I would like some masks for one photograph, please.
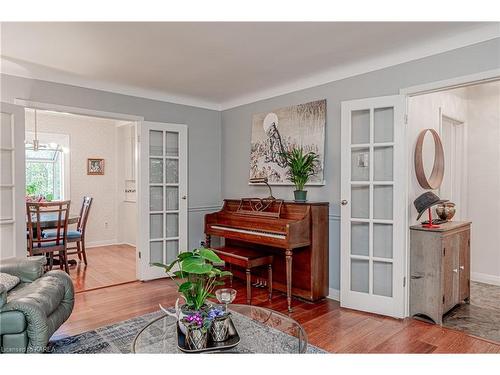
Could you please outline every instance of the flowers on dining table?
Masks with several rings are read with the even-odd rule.
[[[229,314],[220,307],[213,307],[207,310],[200,311],[184,316],[181,321],[187,327],[193,329],[202,329],[204,330],[210,328],[211,324],[214,319],[221,318]]]
[[[208,311],[208,318],[209,320],[213,320],[217,318],[221,318],[227,315],[228,313],[225,312],[222,307],[214,307]]]

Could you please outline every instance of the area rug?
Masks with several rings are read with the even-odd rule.
[[[77,335],[61,339],[51,342],[49,352],[53,353],[80,354],[121,353],[126,354],[132,352],[132,344],[138,332],[151,321],[166,314],[159,311],[103,327]],[[296,339],[287,334],[254,321],[240,314],[233,314],[233,320],[241,337],[241,342],[234,348],[227,352],[234,353],[289,353],[291,348],[296,344]],[[161,341],[156,340],[156,345],[161,345],[163,353],[181,353],[176,344],[175,337],[167,337],[173,335],[174,329],[168,329],[166,335],[163,331]],[[306,353],[327,353],[321,349],[308,344]],[[168,325],[175,327],[175,318],[167,317],[163,321]]]
[[[469,334],[490,340],[500,342],[500,286],[491,285],[477,282],[471,282],[471,293],[470,304],[463,304],[455,308],[443,318],[443,326],[454,329],[463,331]]]

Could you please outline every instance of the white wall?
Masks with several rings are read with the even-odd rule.
[[[71,211],[75,213],[79,213],[83,196],[88,195],[94,198],[87,226],[86,241],[88,246],[114,243],[118,243],[117,186],[116,121],[112,120],[50,112],[38,111],[38,131],[48,133],[68,134],[69,138],[70,166],[70,187]],[[105,175],[87,175],[87,158],[105,158]],[[34,111],[26,110],[26,131],[34,131]]]
[[[500,83],[478,85],[467,89],[468,103],[468,122],[469,126],[468,139],[468,219],[472,222],[471,245],[471,278],[475,280],[500,285]]]
[[[440,135],[440,129],[441,113],[456,120],[467,122],[467,105],[466,92],[464,88],[410,97],[409,101],[408,114],[409,121],[408,126],[409,154],[409,194],[408,211],[410,215],[409,225],[417,224],[416,218],[418,214],[414,207],[413,202],[417,197],[426,191],[419,185],[415,175],[414,160],[414,152],[418,135],[424,129],[430,128],[436,130]],[[433,153],[426,153],[425,151],[429,145],[424,143],[424,162],[425,166],[432,165]],[[439,196],[439,191],[436,189],[435,193]],[[462,208],[457,206],[457,212]],[[442,199],[448,199],[448,197],[443,196]]]

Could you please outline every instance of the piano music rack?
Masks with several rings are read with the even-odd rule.
[[[242,215],[264,217],[279,218],[281,214],[281,210],[283,205],[284,200],[280,199],[256,198],[241,198],[238,209],[236,211],[237,214]]]

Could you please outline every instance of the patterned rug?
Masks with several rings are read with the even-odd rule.
[[[50,353],[78,354],[123,353],[132,353],[132,344],[138,332],[151,321],[166,314],[159,311],[103,327],[77,335],[50,342]],[[233,320],[242,340],[230,353],[260,353],[264,352],[287,353],[296,340],[289,335],[277,330],[258,323],[239,314],[233,314]],[[182,353],[177,349],[175,337],[171,337],[176,330],[167,326],[175,327],[175,318],[167,317],[162,320],[167,328],[160,338],[155,340],[151,345],[161,345],[163,353]],[[307,353],[325,353],[327,352],[308,344]]]

